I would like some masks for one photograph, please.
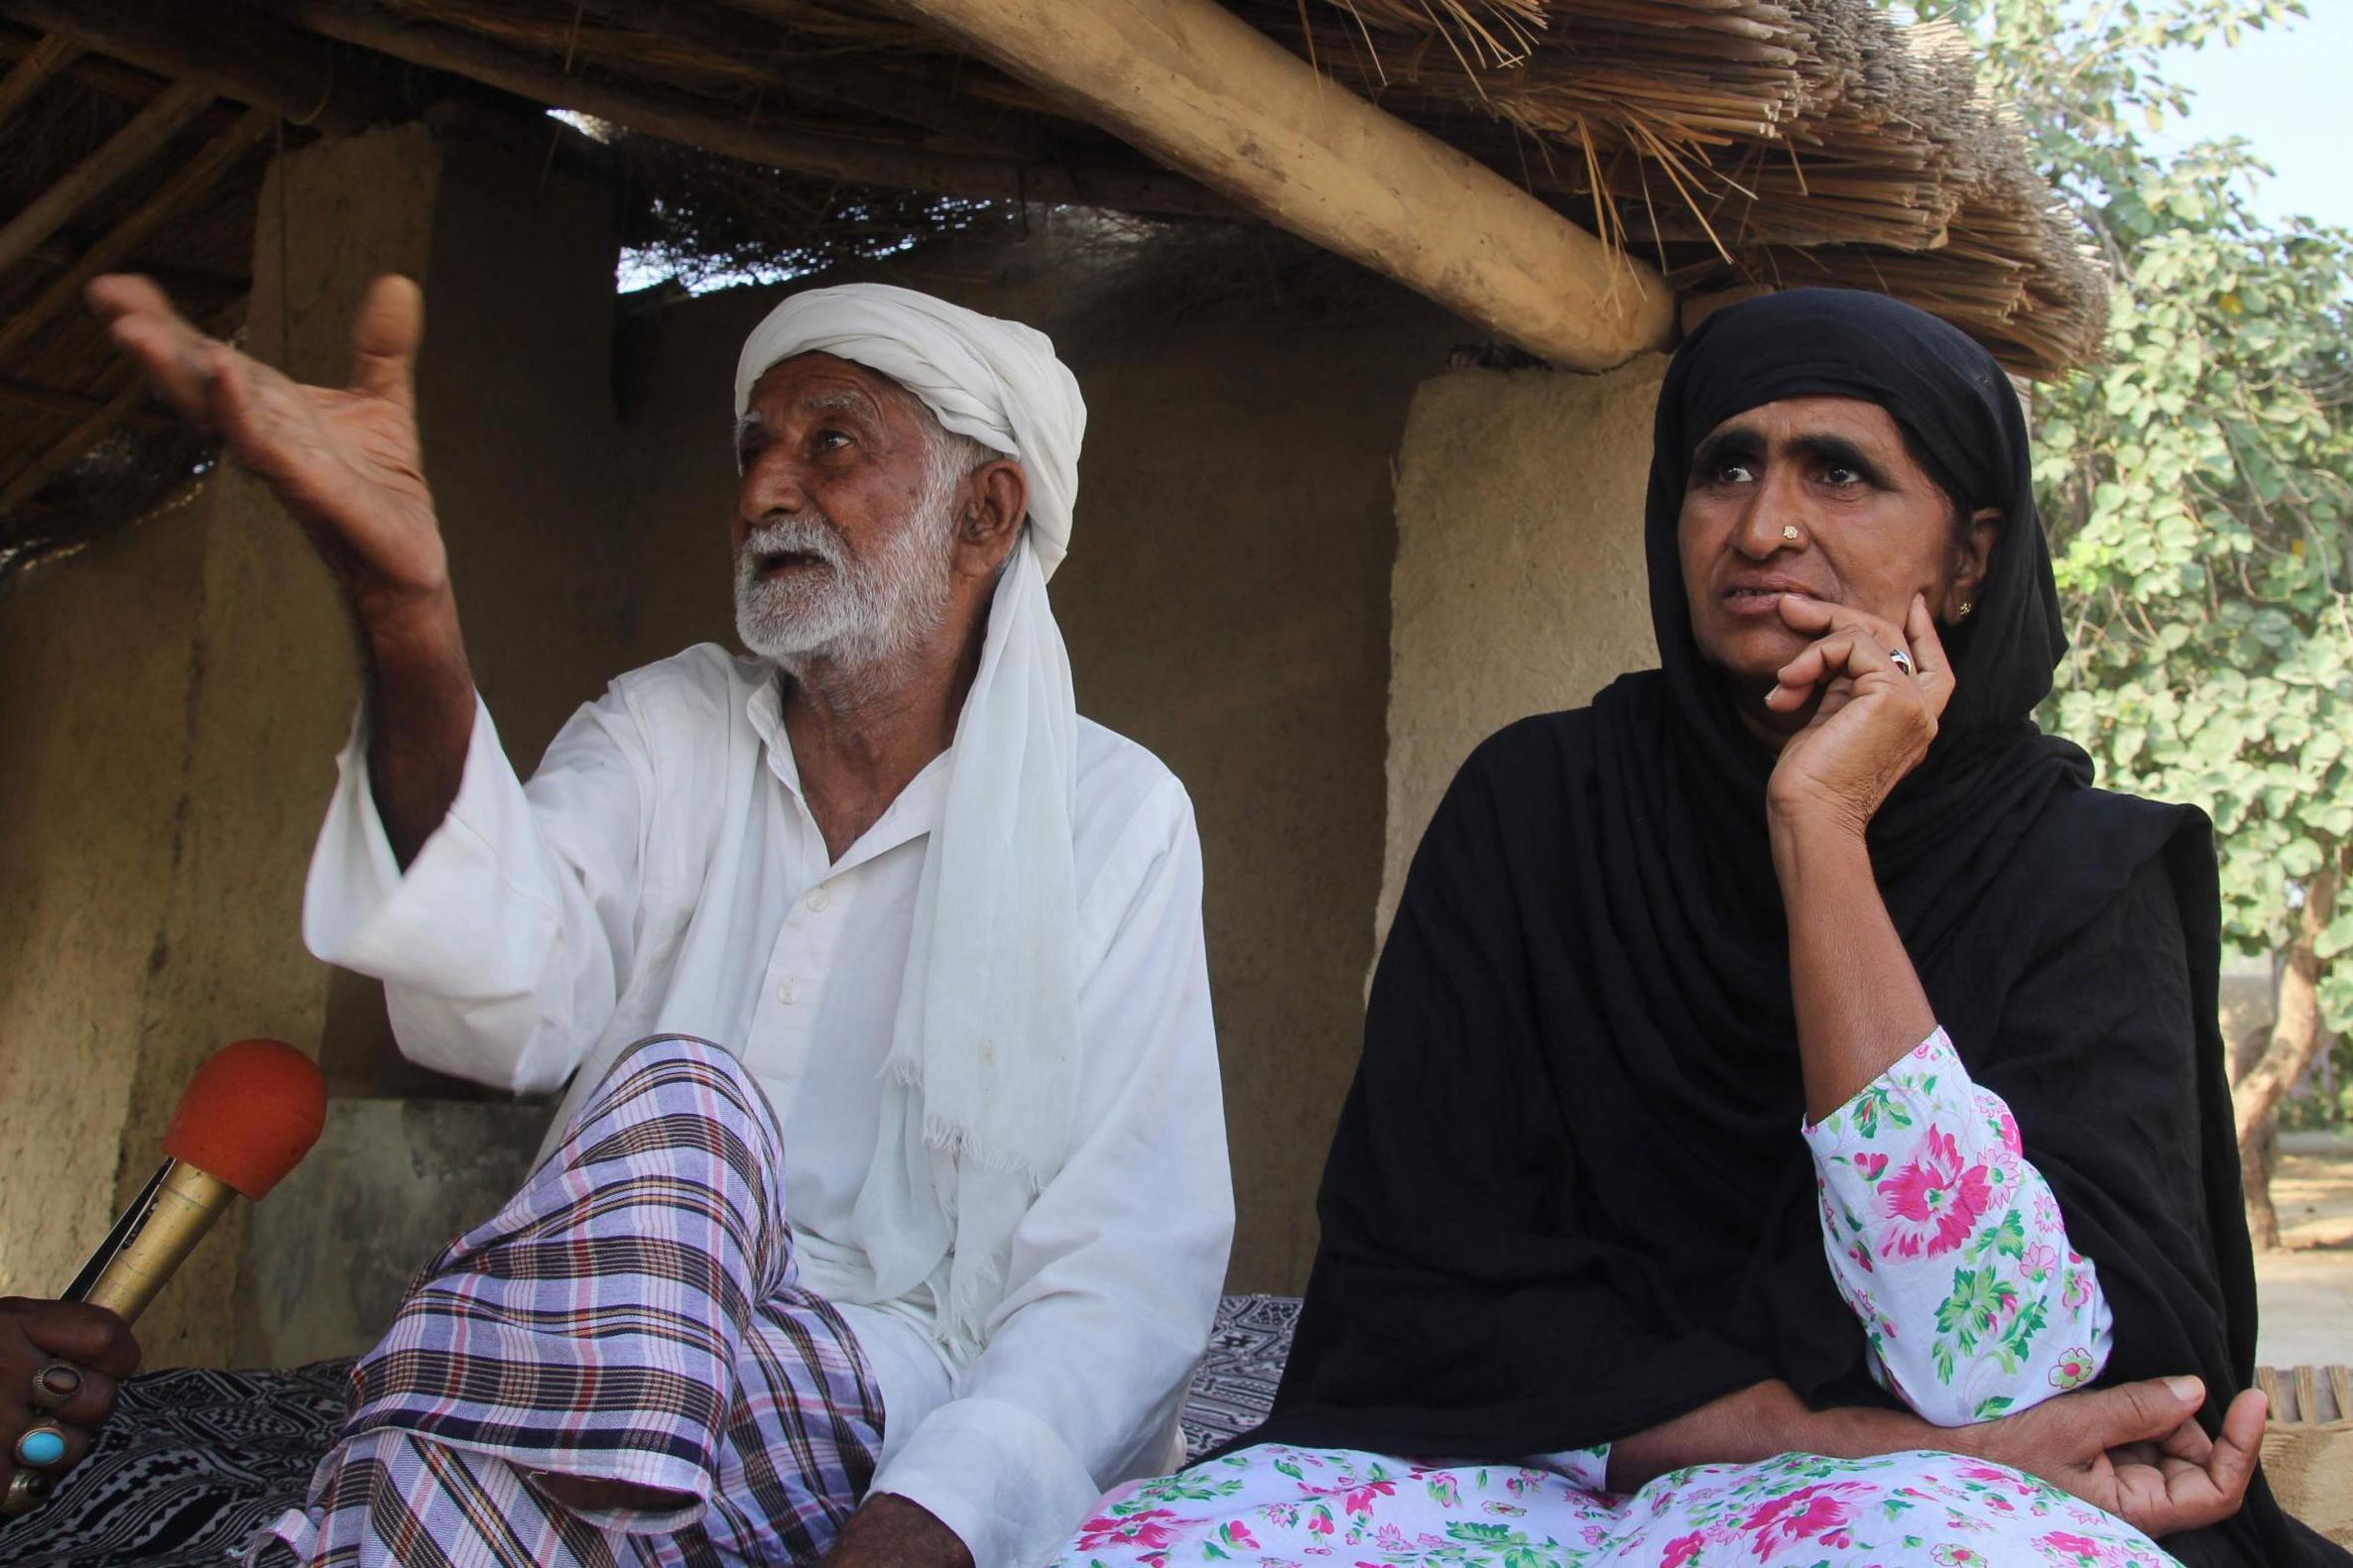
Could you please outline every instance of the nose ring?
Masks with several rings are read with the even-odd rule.
[[[1800,532],[1796,525],[1784,525],[1781,531],[1781,537],[1785,542],[1793,543],[1797,543],[1801,537]]]

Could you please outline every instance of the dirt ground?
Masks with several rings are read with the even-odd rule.
[[[2256,1255],[2261,1310],[2258,1362],[2278,1367],[2353,1363],[2353,1141],[2291,1134],[2283,1140],[2282,1157],[2274,1176],[2273,1197],[2282,1228],[2284,1250]]]

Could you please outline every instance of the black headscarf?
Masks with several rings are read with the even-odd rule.
[[[1451,785],[1418,853],[1371,992],[1364,1049],[1319,1195],[1322,1241],[1273,1418],[1247,1438],[1505,1459],[1622,1439],[1754,1383],[1782,1379],[1818,1407],[1892,1403],[1867,1374],[1863,1333],[1835,1291],[1818,1232],[1779,888],[1768,842],[1763,794],[1773,758],[1744,731],[1689,628],[1675,535],[1692,447],[1725,419],[1781,398],[1833,394],[1886,407],[1926,468],[1962,507],[2003,513],[1974,617],[1946,637],[1958,683],[1928,756],[1884,804],[1869,835],[1877,881],[1932,1005],[1976,1080],[2005,1097],[2115,1315],[2109,1382],[2192,1372],[2209,1384],[2208,1423],[2252,1375],[2255,1301],[2215,999],[2219,905],[2209,829],[2199,812],[2092,790],[2089,759],[2032,724],[2065,645],[2019,403],[1991,356],[1948,324],[1874,294],[1798,290],[1723,308],[1685,340],[1662,389],[1646,515],[1660,668],[1619,679],[1586,709],[1524,720],[1482,744]],[[2353,1562],[2285,1519],[2261,1483],[2238,1518],[2166,1543],[2190,1563]]]

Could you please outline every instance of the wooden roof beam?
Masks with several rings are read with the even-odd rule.
[[[79,422],[102,412],[109,400],[93,394],[64,390],[0,376],[0,405]],[[144,411],[131,416],[130,423],[167,427],[168,416]]]
[[[376,107],[345,83],[338,83],[330,45],[287,26],[249,4],[220,5],[185,0],[0,0],[0,15],[79,45],[83,49],[255,107],[266,108],[297,125],[336,133],[358,130],[376,116]]]
[[[63,175],[0,226],[0,272],[12,267],[62,228],[73,216],[143,165],[211,104],[211,94],[203,88],[181,83],[168,87],[120,130]]]
[[[931,90],[904,72],[839,56],[799,61],[779,53],[777,35],[763,23],[729,10],[681,5],[673,0],[575,0],[589,12],[618,27],[676,40],[708,50],[724,60],[750,61],[783,92],[797,98],[841,105],[1034,163],[1060,161],[1066,151],[1020,113]]]
[[[1284,228],[1391,277],[1544,359],[1586,371],[1603,369],[1672,342],[1675,301],[1649,265],[1615,251],[1495,172],[1339,85],[1212,0],[884,0],[889,7],[980,56],[1164,164]],[[786,21],[798,0],[726,0],[731,5]]]
[[[0,481],[0,518],[4,518],[38,496],[43,489],[105,438],[126,426],[138,429],[186,432],[186,423],[163,409],[135,365],[123,356],[116,356],[87,393],[74,397],[76,423]],[[234,318],[232,310],[195,311],[192,318],[200,331],[219,332]],[[0,401],[24,384],[0,381]],[[16,563],[0,560],[0,581],[7,577]]]
[[[137,415],[148,400],[145,382],[135,376],[124,380],[116,391],[0,485],[0,516],[4,516],[40,491],[50,481],[100,440]]]
[[[0,324],[0,364],[63,311],[78,304],[81,290],[91,278],[122,265],[165,222],[208,191],[214,183],[275,130],[278,118],[271,110],[250,108],[232,125],[218,133],[176,171],[166,183],[93,243],[77,262],[55,280],[26,307]]]
[[[183,267],[150,255],[130,255],[117,264],[119,270],[135,272],[151,277],[176,301],[186,299],[195,308],[208,310],[244,298],[252,285],[249,277]],[[96,236],[73,229],[33,248],[26,259],[29,266],[55,273],[78,265]]]
[[[29,100],[49,78],[70,63],[81,52],[79,46],[69,39],[49,35],[43,37],[0,77],[0,124],[4,122]]]
[[[744,121],[697,108],[687,101],[566,73],[555,65],[457,30],[399,22],[376,10],[338,0],[282,0],[275,9],[292,23],[327,38],[484,83],[556,107],[573,110],[638,132],[780,169],[860,183],[991,199],[1089,204],[1162,215],[1232,218],[1240,215],[1230,203],[1182,177],[1133,165],[1029,165],[1013,159],[945,152]]]
[[[168,81],[155,74],[85,51],[75,44],[71,56],[46,75],[63,76],[118,100],[139,104],[149,101]],[[25,37],[13,27],[0,31],[0,60],[12,61],[12,70],[40,53],[46,36]]]

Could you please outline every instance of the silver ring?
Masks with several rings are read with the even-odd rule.
[[[1914,676],[1917,672],[1915,663],[1909,653],[1899,648],[1889,650],[1889,658],[1906,676]]]
[[[16,1516],[34,1510],[45,1501],[52,1486],[51,1478],[33,1471],[20,1469],[14,1475],[4,1497],[0,1497],[0,1517]]]
[[[53,1412],[70,1402],[80,1393],[84,1379],[79,1368],[61,1360],[53,1360],[34,1373],[29,1402],[34,1409],[45,1412]],[[56,1386],[62,1382],[66,1386],[62,1389]]]

